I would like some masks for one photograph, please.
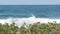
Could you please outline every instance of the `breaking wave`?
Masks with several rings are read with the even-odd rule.
[[[0,23],[3,24],[7,23],[10,24],[11,24],[13,20],[15,24],[16,23],[19,27],[20,26],[24,23],[29,24],[38,23],[36,22],[45,23],[52,22],[53,24],[55,20],[57,23],[60,23],[60,19],[55,19],[43,18],[36,18],[36,17],[32,15],[32,17],[26,18],[10,18],[4,19],[0,19]]]

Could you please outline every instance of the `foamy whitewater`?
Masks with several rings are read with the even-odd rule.
[[[0,23],[5,24],[6,23],[11,24],[13,22],[11,21],[16,22],[14,23],[18,26],[20,26],[24,23],[28,24],[26,25],[30,24],[37,23],[37,22],[44,23],[52,22],[53,24],[55,20],[57,23],[60,23],[60,19],[55,19],[43,18],[37,18],[34,16],[31,17],[27,18],[12,18],[4,19],[0,19]]]

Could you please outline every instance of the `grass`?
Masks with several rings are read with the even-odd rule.
[[[15,34],[19,32],[19,34],[60,34],[60,23],[54,22],[55,23],[48,22],[48,24],[37,22],[38,23],[34,23],[32,26],[31,24],[27,25],[26,24],[25,22],[20,28],[17,26],[15,26],[15,23],[13,23],[9,25],[8,24],[8,23],[3,24],[3,26],[0,22],[0,34]],[[26,27],[25,28],[25,26],[26,26]]]

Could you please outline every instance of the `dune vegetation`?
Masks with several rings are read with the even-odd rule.
[[[8,23],[3,24],[3,26],[0,22],[0,34],[60,34],[60,24],[56,23],[57,22],[54,23],[48,22],[48,24],[37,22],[38,23],[34,23],[32,26],[32,24],[26,25],[26,23],[24,23],[19,29],[19,27],[14,24],[16,23],[13,23],[9,25],[8,24]]]

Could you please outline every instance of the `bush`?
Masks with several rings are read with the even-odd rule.
[[[56,23],[57,22],[53,23],[47,23],[49,24],[42,23],[36,22],[38,23],[34,23],[32,26],[31,24],[27,25],[26,24],[25,22],[19,29],[18,26],[15,26],[15,23],[13,23],[9,25],[8,24],[8,23],[3,24],[3,26],[0,22],[0,34],[15,34],[19,32],[19,34],[60,34],[60,24]],[[28,27],[25,27],[26,26]]]

